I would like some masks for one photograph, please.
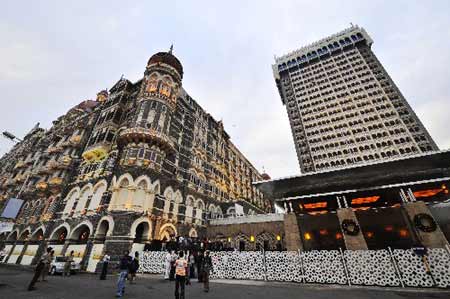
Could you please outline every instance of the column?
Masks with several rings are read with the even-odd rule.
[[[411,202],[407,202],[403,204],[403,208],[404,208],[408,216],[416,235],[423,246],[433,248],[443,248],[447,245],[448,246],[449,244],[445,237],[445,236],[437,223],[434,219],[430,211],[424,202],[420,201],[415,201]],[[425,231],[421,229],[416,223],[417,218],[419,214],[423,215],[424,214],[430,216],[437,228],[433,231]],[[426,220],[422,220],[428,225],[432,224]]]
[[[337,203],[339,208],[336,210],[340,228],[343,234],[345,244],[347,250],[367,250],[368,248],[366,241],[363,236],[362,231],[355,213],[352,208],[348,206],[347,200],[345,196],[339,197],[341,196],[336,196]],[[346,220],[354,223],[357,233],[352,234],[343,230],[343,224]],[[350,226],[349,229],[353,229]]]
[[[81,270],[86,270],[88,265],[89,259],[92,251],[93,245],[93,237],[90,237],[87,243],[85,248],[83,257],[80,263]]]
[[[303,245],[301,240],[300,233],[297,216],[295,213],[287,213],[284,217],[285,244],[286,248],[288,251],[292,251],[303,250]]]

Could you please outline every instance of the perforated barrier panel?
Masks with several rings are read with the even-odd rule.
[[[267,280],[272,281],[337,284],[416,287],[437,287],[446,288],[450,287],[450,253],[445,249],[428,249],[427,261],[432,272],[428,274],[424,261],[411,250],[403,250],[397,249],[391,252],[387,250],[366,250],[341,252],[336,250],[300,252],[260,252],[256,251],[240,252],[211,252],[214,270],[211,274],[211,279]],[[164,266],[165,252],[142,252],[139,272],[158,274],[164,273]]]

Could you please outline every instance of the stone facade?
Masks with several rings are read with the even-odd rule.
[[[12,232],[0,236],[10,253],[9,261],[27,264],[30,260],[23,261],[23,256],[39,256],[46,244],[54,247],[56,254],[63,254],[73,250],[85,268],[94,268],[93,263],[104,253],[116,256],[124,250],[139,250],[153,240],[166,241],[175,236],[205,237],[207,220],[236,214],[236,203],[249,215],[271,211],[273,205],[251,183],[262,179],[261,175],[233,144],[221,121],[217,121],[197,104],[182,87],[183,69],[181,64],[171,52],[159,52],[149,59],[142,79],[134,83],[122,77],[111,89],[98,92],[96,101],[84,101],[56,120],[48,131],[37,126],[0,161],[0,211],[9,197],[17,197],[25,200]]]

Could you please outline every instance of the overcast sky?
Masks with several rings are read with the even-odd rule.
[[[441,149],[450,148],[450,131],[447,119],[450,112],[450,1],[249,1],[171,1],[51,1],[3,1],[0,13],[0,131],[8,130],[21,137],[39,121],[44,128],[50,127],[52,121],[82,100],[93,99],[99,90],[110,87],[123,75],[134,82],[142,77],[148,58],[157,51],[166,50],[174,43],[174,53],[181,61],[185,71],[183,84],[188,93],[217,120],[223,119],[225,128],[236,145],[260,171],[263,167],[273,177],[299,174],[299,168],[286,112],[277,92],[271,69],[275,54],[279,56],[305,45],[349,27],[350,22],[364,27],[374,40],[373,50],[423,122]],[[8,150],[12,143],[2,138],[0,142],[0,155]]]

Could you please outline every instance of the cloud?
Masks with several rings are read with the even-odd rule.
[[[281,103],[273,78],[271,68],[274,53],[279,56],[344,29],[352,22],[364,26],[374,40],[372,48],[441,148],[450,147],[450,132],[447,128],[446,113],[450,107],[450,88],[448,83],[450,74],[450,20],[447,15],[450,8],[450,1],[425,2],[421,1],[269,1],[256,1],[230,1],[215,3],[208,1],[181,1],[161,2],[135,1],[126,5],[119,1],[80,1],[68,3],[49,1],[29,2],[12,1],[4,4],[0,13],[0,87],[0,131],[7,129],[22,137],[38,120],[47,128],[54,119],[82,100],[94,97],[97,91],[113,85],[123,73],[129,80],[138,80],[143,74],[147,60],[155,52],[168,49],[172,42],[175,47],[175,53],[184,66],[185,74],[183,84],[188,93],[217,120],[223,119],[224,125],[232,140],[254,165],[261,170],[263,165],[272,178],[300,173],[285,107]],[[8,140],[0,140],[0,154],[5,152],[9,146]]]

